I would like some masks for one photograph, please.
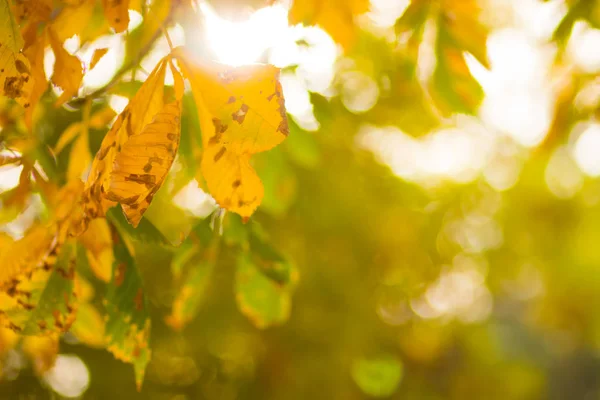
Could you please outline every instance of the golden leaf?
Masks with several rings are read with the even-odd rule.
[[[87,218],[91,219],[102,215],[117,202],[121,204],[128,221],[136,227],[153,196],[160,187],[170,168],[178,149],[180,130],[181,98],[183,94],[183,83],[180,74],[174,69],[176,101],[165,105],[164,92],[164,80],[167,62],[164,58],[156,67],[126,108],[119,116],[104,139],[92,165],[83,199]]]
[[[33,84],[33,80],[30,75],[30,65],[28,60],[21,53],[24,43],[22,36],[10,10],[8,0],[0,0],[0,20],[3,21],[0,25],[0,94],[12,98],[25,107],[29,107],[29,99]]]
[[[100,48],[95,50],[92,56],[89,69],[93,69],[103,56],[108,52],[108,48]]]
[[[29,105],[26,109],[25,119],[28,126],[31,130],[33,113],[38,102],[41,97],[46,90],[48,86],[44,69],[44,54],[47,41],[46,35],[43,34],[38,37],[35,24],[31,24],[25,34],[25,48],[23,52],[27,58],[31,66],[31,74],[33,81],[31,92],[29,96]]]
[[[122,32],[126,30],[129,22],[129,16],[128,12],[129,0],[102,0],[105,15],[110,25],[117,33]]]
[[[184,71],[191,84],[198,111],[203,140],[203,154],[201,164],[201,170],[210,192],[220,206],[248,218],[259,205],[263,197],[264,189],[260,179],[250,164],[250,157],[254,154],[268,150],[282,142],[288,134],[288,127],[284,101],[279,80],[279,69],[270,65],[252,65],[234,68],[219,64],[205,62],[199,63],[192,60],[182,50],[178,49],[174,52],[181,62]]]
[[[92,159],[89,148],[88,130],[83,128],[72,147],[69,158],[69,163],[67,171],[67,180],[69,181],[81,179],[82,175],[91,163]]]
[[[123,145],[122,150],[115,159],[110,179],[105,186],[106,197],[111,200],[120,202],[127,219],[133,226],[137,226],[153,197],[162,184],[173,162],[179,145],[180,127],[181,103],[177,102],[165,105],[162,111],[156,115],[152,123],[146,125],[140,134],[134,135]]]
[[[354,43],[357,31],[354,21],[354,16],[367,12],[369,8],[369,0],[295,0],[290,11],[289,16],[290,23],[294,24],[303,23],[309,25],[318,25],[330,35],[334,41],[338,43],[347,50]]]
[[[95,0],[83,0],[69,6],[64,7],[58,15],[52,22],[52,29],[56,34],[56,36],[60,42],[62,42],[76,34],[78,34],[82,43],[89,39],[81,36],[85,33],[86,27],[89,27],[93,15],[96,2]]]
[[[57,100],[55,105],[59,106],[77,94],[80,85],[83,77],[83,70],[81,62],[77,57],[70,54],[66,51],[58,39],[55,33],[50,29],[48,32],[51,46],[56,58],[53,75],[51,79],[54,84],[62,88],[63,92]]]
[[[112,245],[113,245],[110,229],[106,219],[96,219],[91,221],[87,229],[78,239],[80,243],[84,245],[91,270],[98,279],[109,283],[112,276],[112,269],[114,258]]]

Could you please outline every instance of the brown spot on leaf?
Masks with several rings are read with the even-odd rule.
[[[114,284],[118,287],[122,285],[124,281],[127,264],[125,263],[120,263],[117,267],[114,280]]]
[[[156,183],[156,176],[151,174],[129,174],[129,175],[125,177],[125,181],[130,181],[145,185],[147,187],[153,187]]]
[[[149,173],[152,169],[152,165],[149,161],[148,163],[144,165],[143,170],[144,172]]]
[[[171,140],[175,140],[177,136],[175,133],[168,133],[167,136],[168,139]]]
[[[235,98],[234,96],[230,96],[227,103],[228,104],[234,103],[236,99]]]
[[[222,157],[225,153],[226,152],[226,148],[225,147],[221,147],[221,149],[215,154],[214,158],[214,162],[218,162]]]
[[[143,308],[143,292],[141,288],[138,290],[134,299],[135,305],[137,311],[141,311]]]
[[[15,62],[15,66],[18,72],[22,74],[28,74],[30,73],[29,69],[24,62],[18,59]]]
[[[234,189],[240,186],[241,184],[241,180],[237,179],[232,183],[232,188],[234,188]]]
[[[249,109],[248,105],[244,104],[242,104],[239,110],[233,113],[232,114],[232,119],[240,124],[242,124]]]

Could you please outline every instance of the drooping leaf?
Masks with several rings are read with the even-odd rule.
[[[291,294],[287,285],[281,285],[268,277],[260,271],[259,267],[251,258],[248,254],[240,254],[237,260],[235,282],[235,291],[236,301],[241,312],[258,328],[265,328],[272,325],[280,324],[286,321],[289,316],[291,304]]]
[[[115,31],[117,33],[122,32],[127,29],[129,22],[129,13],[128,15],[129,0],[102,0],[105,15],[110,25]]]
[[[21,52],[24,42],[17,24],[12,14],[8,0],[1,0],[0,3],[0,32],[0,95],[12,98],[25,107],[29,107],[29,99],[33,84],[33,79],[30,72],[31,68],[28,60]]]
[[[295,0],[289,14],[289,19],[292,24],[304,23],[306,25],[317,25],[324,29],[335,41],[347,49],[354,43],[358,28],[355,24],[355,16],[362,14],[368,11],[369,7],[369,0]]]
[[[414,62],[413,79],[416,79],[416,68],[427,22],[431,21],[435,23],[436,34],[434,46],[436,58],[436,63],[433,75],[428,83],[432,97],[439,109],[445,114],[456,112],[471,114],[475,113],[483,97],[483,92],[479,84],[472,75],[465,60],[465,53],[469,53],[473,56],[485,67],[490,67],[487,58],[486,45],[488,30],[479,20],[479,6],[475,0],[456,1],[450,0],[445,0],[437,4],[424,1],[412,1],[396,24],[396,32],[400,38],[405,38],[404,54]]]
[[[150,360],[151,352],[149,346],[150,327],[151,323],[141,279],[136,265],[120,233],[115,229],[113,236],[115,259],[113,266],[112,280],[106,295],[106,309],[108,316],[105,327],[107,348],[119,360],[133,364],[137,386],[140,391],[143,380],[146,366]]]
[[[237,260],[235,282],[235,291],[236,301],[241,312],[258,328],[265,328],[272,325],[277,325],[286,321],[289,316],[292,292],[298,280],[298,274],[294,266],[266,241],[258,226],[254,224],[248,235],[248,246],[242,247],[250,249],[240,253]]]
[[[253,213],[260,203],[264,194],[264,189],[260,180],[250,163],[250,157],[254,154],[268,150],[283,141],[288,133],[288,127],[284,101],[279,80],[279,69],[269,65],[252,65],[234,68],[219,64],[192,60],[182,49],[176,49],[175,54],[181,62],[184,73],[191,84],[198,111],[202,133],[203,153],[201,164],[201,172],[211,194],[221,207],[247,217]]]
[[[83,199],[88,219],[104,215],[107,209],[117,202],[121,204],[129,222],[135,226],[138,225],[153,196],[160,187],[176,155],[179,141],[181,105],[180,101],[183,93],[183,82],[178,72],[174,71],[176,83],[176,100],[165,105],[164,80],[167,61],[163,58],[126,108],[119,116],[105,137],[93,162]]]
[[[108,48],[100,48],[95,50],[92,56],[89,69],[92,70],[101,59],[108,51]]]
[[[206,292],[215,263],[218,238],[210,228],[210,222],[208,218],[196,225],[190,234],[175,253],[171,262],[171,269],[176,280],[181,282],[178,293],[174,301],[171,314],[165,318],[166,323],[176,330],[180,330],[184,327],[193,319],[206,296]]]
[[[193,264],[187,275],[184,283],[180,288],[177,296],[173,304],[173,308],[171,314],[166,317],[166,323],[174,329],[180,330],[191,321],[196,314],[199,307],[204,299],[212,271],[214,268],[214,263],[209,261],[200,261]]]

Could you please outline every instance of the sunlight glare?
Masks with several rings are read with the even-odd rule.
[[[260,9],[251,15],[246,21],[234,22],[226,20],[217,15],[210,5],[202,2],[200,9],[205,19],[205,28],[209,46],[219,61],[234,66],[238,66],[256,62],[266,50],[285,40],[289,35],[287,20],[287,10],[281,6],[277,5]]]
[[[84,362],[78,357],[74,355],[67,355],[59,354],[56,359],[54,366],[49,371],[44,374],[43,378],[54,391],[60,395],[69,398],[76,398],[82,395],[87,389],[90,382],[90,378],[88,369]]]
[[[587,175],[591,177],[595,177],[600,176],[600,158],[598,155],[598,151],[600,148],[600,124],[594,124],[590,125],[586,130],[581,133],[575,144],[573,151],[575,160],[580,169]]]

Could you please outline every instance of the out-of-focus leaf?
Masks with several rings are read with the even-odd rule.
[[[142,24],[128,35],[126,39],[126,51],[124,64],[126,65],[135,61],[146,47],[150,45],[154,39],[160,35],[160,29],[168,18],[171,10],[171,0],[153,0],[148,6],[148,11],[144,16],[144,20]]]
[[[46,372],[54,365],[59,349],[59,335],[52,335],[50,336],[25,336],[22,343],[22,349],[23,351],[33,363],[35,372],[38,376],[42,376]]]
[[[298,273],[291,263],[290,263],[261,237],[257,226],[254,226],[253,230],[249,236],[249,252],[241,252],[237,260],[235,282],[235,294],[238,307],[242,313],[258,328],[264,328],[285,322],[289,315],[291,304],[291,296],[298,279]]]
[[[122,236],[115,230],[113,240],[114,244],[115,261],[113,265],[113,276],[106,295],[106,303],[105,307],[108,315],[105,328],[107,348],[118,359],[134,365],[136,385],[140,391],[146,366],[150,360],[149,336],[151,324],[148,307],[141,280],[137,267],[124,242]]]
[[[295,200],[297,183],[296,178],[291,167],[288,162],[284,152],[280,147],[267,152],[258,154],[255,161],[255,166],[263,181],[265,194],[262,205],[264,211],[276,217],[284,215]]]
[[[240,254],[237,261],[235,283],[235,291],[236,301],[241,312],[257,327],[262,329],[285,322],[289,316],[291,305],[291,294],[288,287],[279,284],[266,276],[253,261],[248,254]]]
[[[94,52],[91,59],[89,67],[89,70],[93,69],[96,65],[108,51],[110,49],[106,48],[99,48],[94,51]]]
[[[196,314],[199,307],[204,299],[206,291],[215,262],[207,261],[199,261],[191,265],[184,282],[180,288],[177,296],[173,304],[173,308],[171,314],[166,317],[166,323],[176,330],[180,330],[191,321]]]
[[[77,94],[80,85],[83,78],[83,66],[80,60],[75,56],[68,53],[65,49],[55,33],[51,29],[48,30],[49,41],[56,58],[53,75],[51,79],[53,83],[61,88],[63,92],[57,100],[56,105],[61,105],[68,100]]]
[[[2,22],[0,29],[0,95],[9,97],[15,100],[25,107],[29,107],[29,99],[33,85],[33,79],[30,72],[31,68],[30,64],[26,57],[21,53],[24,43],[23,38],[16,22],[13,17],[8,0],[2,0],[0,3],[0,19]]]
[[[33,21],[47,21],[50,17],[52,9],[52,0],[14,0],[15,7],[14,8],[17,21],[21,23],[26,20]]]
[[[97,219],[90,221],[87,231],[77,238],[85,247],[89,265],[91,269],[97,278],[105,282],[110,282],[112,274],[112,269],[114,260],[114,256],[112,246],[112,240],[110,228],[106,219]]]
[[[578,20],[584,20],[590,23],[595,29],[600,29],[600,7],[595,1],[583,0],[574,0],[569,4],[567,13],[558,25],[553,34],[553,40],[557,41],[562,47],[566,44],[572,31],[573,27]]]
[[[472,75],[465,61],[465,52],[471,53],[484,67],[490,67],[487,59],[486,44],[488,33],[487,28],[479,22],[479,7],[476,0],[455,1],[451,0],[445,0],[434,6],[430,2],[418,1],[413,1],[396,24],[396,33],[405,44],[403,48],[406,56],[416,62],[419,58],[419,52],[424,35],[427,21],[435,21],[436,26],[435,51],[437,62],[429,85],[432,97],[441,111],[447,115],[453,112],[457,112],[471,114],[475,113],[483,97],[483,92],[479,84]]]
[[[289,120],[290,128],[290,134],[287,140],[284,142],[283,147],[293,162],[302,167],[311,169],[316,168],[319,164],[322,154],[316,138],[316,133],[304,131],[291,119]]]
[[[104,347],[105,343],[105,320],[97,309],[92,305],[88,303],[80,303],[77,312],[77,318],[71,327],[70,332],[80,341],[86,345],[91,347],[100,348]]]
[[[117,226],[122,232],[130,238],[138,241],[150,244],[155,244],[168,245],[169,241],[151,222],[146,219],[142,219],[136,229],[129,224],[120,210],[114,208],[107,211],[107,219]]]
[[[355,24],[354,18],[358,15],[367,12],[369,8],[369,0],[294,0],[289,17],[292,24],[304,23],[306,25],[317,25],[321,27],[338,43],[347,49],[354,43],[358,28]]]
[[[359,359],[353,362],[351,373],[352,377],[359,388],[367,395],[373,397],[390,397],[397,389],[403,376],[403,365],[398,359],[392,356],[383,356],[385,357]]]
[[[122,32],[127,29],[129,21],[129,14],[128,12],[129,0],[102,0],[104,11],[106,18],[111,26],[117,33]]]
[[[59,333],[68,330],[74,319],[76,310],[74,280],[75,269],[72,245],[64,245],[61,250],[55,263],[51,259],[56,256],[51,254],[45,258],[45,263],[43,267],[33,269],[31,273],[15,277],[8,286],[4,286],[6,291],[1,294],[3,318],[6,326],[20,333],[28,335],[44,333]],[[25,239],[31,241],[31,235]]]

